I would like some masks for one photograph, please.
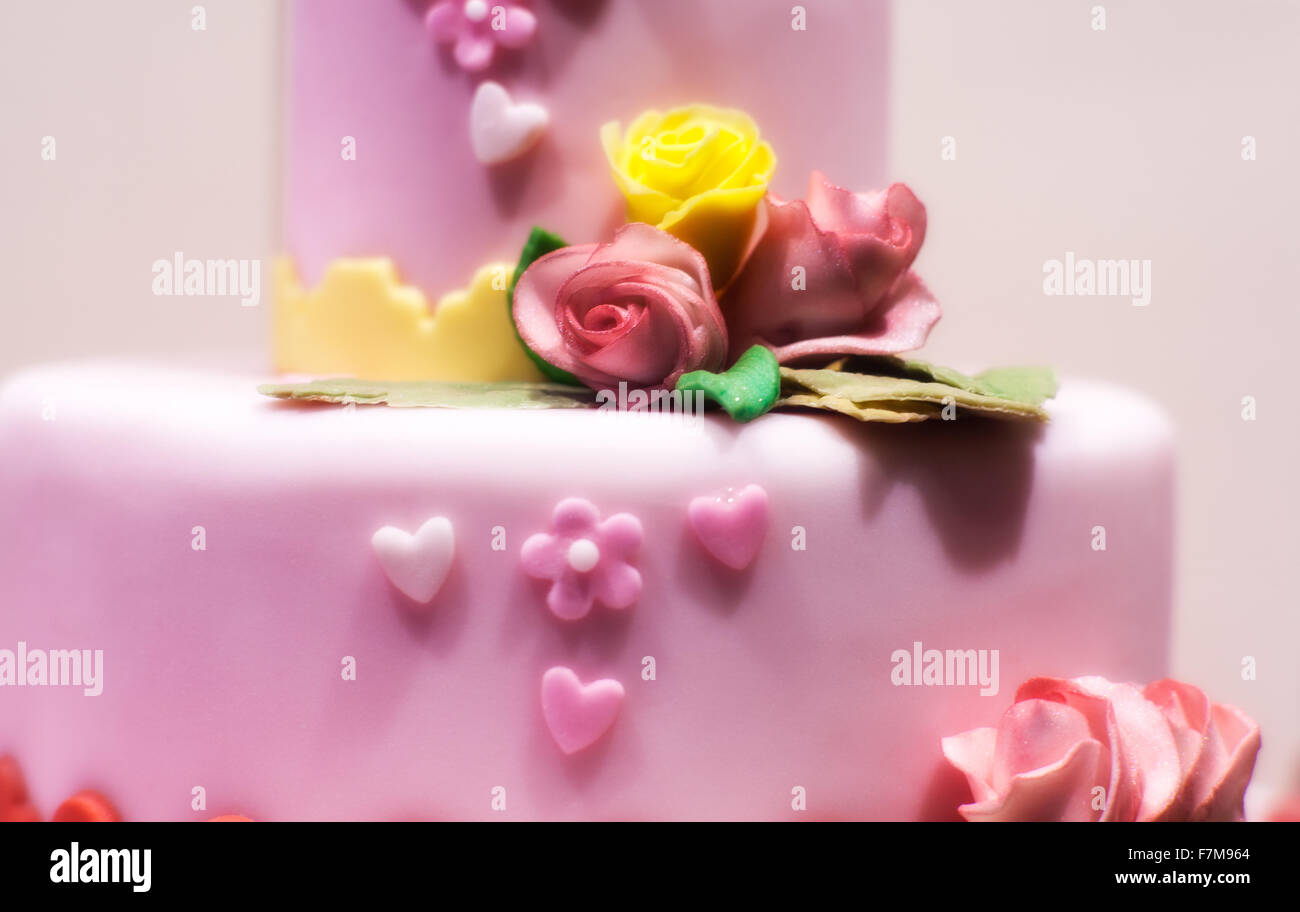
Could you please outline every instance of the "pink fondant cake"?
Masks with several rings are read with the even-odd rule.
[[[773,415],[740,429],[725,419],[581,411],[534,412],[315,407],[271,402],[252,392],[257,378],[94,364],[33,370],[11,380],[0,399],[0,547],[6,647],[103,649],[103,693],[89,698],[73,686],[0,691],[4,742],[20,754],[36,804],[47,809],[80,787],[101,788],[128,819],[198,819],[234,811],[258,818],[950,818],[967,794],[939,752],[940,738],[995,720],[1021,680],[1042,673],[1150,681],[1165,672],[1170,600],[1171,444],[1167,422],[1140,398],[1103,386],[1067,381],[1045,429],[1007,425],[856,427],[829,416]],[[639,596],[624,608],[595,602],[581,621],[559,621],[548,606],[551,583],[525,573],[520,554],[531,535],[553,532],[552,511],[564,498],[586,499],[606,518],[624,512],[640,525]],[[553,739],[540,703],[543,675],[566,667],[582,682],[617,681],[623,695],[614,724],[588,750],[567,755]],[[437,515],[454,529],[454,557],[434,603],[421,606],[390,583],[370,539],[384,525],[412,532]],[[701,548],[687,513],[692,501],[751,485],[767,493],[761,548],[744,571],[728,567]],[[895,684],[894,651],[998,650],[996,693],[981,697],[981,685]],[[1094,552],[1091,529],[1100,523],[1121,547]],[[190,808],[193,788],[207,789],[207,811]],[[805,789],[807,812],[793,810],[794,789]],[[57,420],[42,420],[46,402],[59,402]],[[497,787],[504,789],[505,812],[492,810]]]
[[[898,356],[921,347],[942,311],[914,268],[931,214],[908,186],[885,183],[886,7],[877,3],[633,0],[314,0],[291,5],[284,256],[275,269],[274,366],[200,371],[109,361],[31,368],[0,390],[0,819],[347,819],[1233,819],[1260,740],[1250,718],[1165,675],[1170,632],[1173,460],[1170,428],[1157,408],[1121,389],[1025,367],[966,373]]]

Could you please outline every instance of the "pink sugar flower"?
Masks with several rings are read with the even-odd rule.
[[[503,2],[490,3],[486,0],[439,0],[426,15],[426,26],[434,40],[440,43],[454,43],[453,56],[463,69],[470,72],[482,71],[491,64],[497,46],[514,49],[526,45],[531,39],[538,23],[533,12],[517,3]]]
[[[521,549],[521,565],[529,576],[552,581],[546,604],[556,616],[564,620],[577,620],[586,616],[596,600],[613,609],[627,608],[639,598],[642,585],[640,573],[631,564],[642,541],[642,526],[637,518],[627,513],[619,513],[602,520],[596,507],[584,498],[568,498],[555,507],[550,533],[536,533],[528,538]]]
[[[1260,745],[1259,725],[1241,710],[1213,702],[1196,686],[1165,679],[1141,688],[1096,677],[1068,679],[1038,677],[1024,683],[996,728],[984,727],[943,739],[942,751],[949,762],[966,775],[974,800],[957,809],[969,821],[1235,821],[1243,818],[1243,798]]]
[[[721,300],[734,352],[739,353],[756,343],[768,345],[783,365],[811,357],[894,354],[920,348],[941,314],[941,307],[911,268],[926,234],[926,210],[919,200],[904,184],[894,184],[882,191],[855,193],[831,183],[819,172],[812,172],[806,199],[784,202],[769,195],[764,202],[768,225],[744,268]],[[805,284],[795,283],[791,276],[804,276]]]

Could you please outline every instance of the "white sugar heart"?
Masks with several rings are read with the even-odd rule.
[[[442,586],[449,571],[454,551],[454,535],[451,522],[443,517],[435,517],[428,520],[413,534],[391,526],[382,527],[372,535],[372,547],[392,584],[412,600],[422,604],[431,602]]]
[[[688,506],[688,519],[698,539],[709,553],[726,566],[739,570],[748,567],[756,557],[764,539],[769,521],[769,506],[767,494],[760,486],[751,484],[726,498],[700,497],[694,499]]]
[[[491,165],[509,161],[528,151],[543,135],[549,124],[549,115],[546,109],[537,103],[514,103],[505,88],[496,82],[484,81],[475,91],[470,110],[470,133],[474,154],[480,163]]]
[[[544,718],[555,741],[566,754],[572,754],[589,746],[599,740],[612,725],[618,714],[625,695],[624,687],[614,679],[602,679],[583,685],[574,671],[564,666],[555,666],[546,671],[542,679],[541,698]]]

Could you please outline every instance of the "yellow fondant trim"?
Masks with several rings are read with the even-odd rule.
[[[432,311],[421,290],[401,283],[393,262],[385,258],[333,260],[317,287],[305,290],[290,259],[281,257],[274,266],[273,357],[277,371],[395,381],[428,380],[478,382],[543,379],[517,339],[508,311],[505,289],[513,266],[494,262],[477,270],[467,288],[447,293]]]

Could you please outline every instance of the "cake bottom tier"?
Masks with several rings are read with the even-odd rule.
[[[776,414],[742,427],[721,418],[569,411],[466,411],[284,404],[258,396],[255,377],[96,362],[33,369],[10,380],[0,400],[0,651],[85,650],[93,686],[0,685],[0,748],[21,760],[36,806],[46,812],[78,788],[100,789],[127,819],[199,820],[233,812],[259,819],[951,819],[968,792],[940,755],[940,737],[997,721],[1025,677],[1094,674],[1146,683],[1165,674],[1169,636],[1173,470],[1170,428],[1146,401],[1114,388],[1067,380],[1042,429],[971,419],[914,426],[864,426],[828,415]],[[642,579],[636,603],[617,610],[597,601],[581,620],[560,620],[548,606],[551,583],[525,574],[519,554],[529,536],[552,531],[552,510],[565,498],[585,498],[605,516],[628,512],[642,527],[641,548],[625,561]],[[696,532],[687,517],[690,502],[759,485],[769,504],[729,531],[725,509]],[[433,516],[447,518],[455,545],[434,534],[378,556],[371,537],[384,525],[413,532]],[[449,571],[429,606],[417,604],[394,585],[429,569],[450,551]],[[723,566],[705,547],[741,546],[759,525],[763,536],[755,560],[742,571]],[[544,711],[541,680],[553,668],[560,677]],[[970,667],[984,682],[958,681]]]

